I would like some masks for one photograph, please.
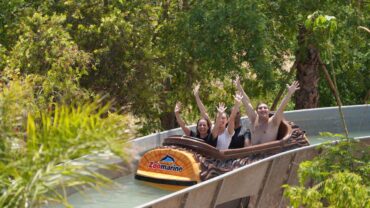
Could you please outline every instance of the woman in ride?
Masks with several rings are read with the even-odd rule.
[[[180,115],[181,111],[181,107],[182,107],[180,102],[177,102],[175,108],[175,114],[177,122],[182,129],[185,135],[188,136],[198,138],[211,145],[215,147],[216,147],[216,143],[214,138],[217,138],[217,134],[218,132],[217,128],[213,128],[211,132],[211,123],[209,119],[207,118],[200,118],[197,122],[196,128],[196,132],[192,131],[189,127],[187,127],[185,123],[182,119]],[[216,122],[215,126],[219,125],[220,124]],[[221,108],[217,108],[221,110],[223,109]]]
[[[236,93],[234,97],[234,107],[233,107],[229,119],[225,112],[226,108],[224,104],[222,102],[219,106],[218,109],[218,113],[215,126],[212,130],[212,132],[216,132],[215,130],[217,129],[217,133],[217,137],[212,137],[214,143],[215,141],[216,143],[216,148],[220,150],[223,150],[228,149],[229,145],[230,145],[231,139],[234,134],[235,120],[237,113],[241,104],[242,96],[240,93]],[[200,86],[201,85],[197,84],[194,90],[194,93],[198,107],[200,110],[203,117],[209,120],[209,118],[205,108],[199,96],[199,90]]]
[[[212,125],[208,115],[205,110],[205,108],[199,97],[199,90],[200,86],[198,83],[193,90],[193,93],[196,99],[198,107],[201,113],[201,118],[197,121],[196,132],[192,131],[186,126],[184,121],[182,120],[180,115],[181,109],[181,103],[179,102],[176,103],[175,112],[176,119],[179,125],[182,129],[185,135],[201,139],[208,144],[215,147],[217,146],[217,144],[218,128],[213,128],[212,130]],[[218,113],[218,115],[222,116],[221,115],[225,109],[223,105],[221,104],[217,107]],[[216,121],[215,126],[219,126],[221,120],[220,118],[218,123],[216,119]]]

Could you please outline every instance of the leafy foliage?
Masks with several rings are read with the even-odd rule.
[[[321,25],[318,32],[332,24],[332,30],[336,28],[332,23],[333,19],[327,21],[326,17],[335,17],[336,27],[337,30],[323,34],[322,39],[318,34],[308,37],[307,44],[319,44],[315,46],[320,46],[320,54],[325,63],[331,62],[333,70],[329,73],[335,74],[338,81],[337,85],[344,105],[363,103],[367,93],[369,78],[368,61],[369,45],[368,36],[369,35],[356,28],[361,25],[369,25],[369,5],[364,2],[357,1],[353,2],[340,1],[342,2],[324,1],[319,3],[311,1],[300,1],[292,2],[283,0],[277,1],[265,2],[262,7],[264,12],[271,21],[270,27],[267,27],[270,33],[275,34],[271,38],[272,43],[279,53],[286,51],[305,50],[304,54],[308,53],[307,48],[300,49],[297,43],[296,39],[298,32],[298,28],[308,21],[306,17],[317,17],[321,15],[321,21],[317,20],[317,23]],[[335,99],[329,89],[325,79],[320,79],[319,87],[320,93],[320,106],[330,106],[335,105]],[[321,42],[323,38],[330,41]],[[327,38],[330,34],[330,39]]]
[[[190,91],[193,84],[198,81],[204,86],[204,102],[208,108],[213,108],[215,100],[208,98],[210,94],[233,94],[234,90],[231,86],[223,89],[214,88],[220,81],[225,83],[236,74],[242,75],[247,92],[252,98],[273,99],[280,87],[286,85],[288,72],[282,69],[295,59],[294,55],[299,46],[296,39],[300,25],[305,24],[313,30],[306,43],[322,45],[320,53],[327,64],[332,57],[333,72],[338,78],[338,88],[341,93],[344,105],[363,103],[369,88],[369,44],[367,34],[356,27],[369,25],[369,6],[363,2],[334,1],[314,2],[306,0],[293,2],[284,0],[272,1],[239,0],[235,1],[167,1],[83,0],[78,2],[69,0],[55,1],[36,1],[13,0],[0,3],[2,11],[0,29],[1,58],[0,65],[1,69],[7,69],[8,73],[19,73],[23,76],[38,76],[32,80],[38,83],[40,91],[47,93],[46,100],[68,100],[74,97],[87,97],[93,94],[108,94],[116,100],[116,107],[124,106],[126,111],[131,111],[143,121],[149,133],[159,129],[175,127],[170,125],[172,109],[177,99],[188,105],[190,109],[195,109],[195,103]],[[320,106],[334,106],[335,101],[326,83],[321,79],[319,88],[321,95]],[[329,28],[330,33],[322,33]],[[330,34],[330,42],[325,41]],[[228,101],[221,97],[219,101]]]
[[[305,40],[304,44],[307,48],[311,43],[320,49],[320,55],[325,63],[330,64],[331,62],[331,55],[334,47],[331,42],[332,37],[337,29],[337,22],[334,16],[323,15],[318,12],[314,12],[313,14],[309,15],[304,23],[306,29],[310,33]]]
[[[361,145],[358,141],[352,140],[343,140],[336,144],[326,144],[321,146],[322,152],[320,156],[315,158],[311,161],[306,161],[300,164],[298,172],[299,186],[295,186],[284,185],[285,189],[284,195],[288,197],[292,206],[297,207],[303,206],[308,207],[370,207],[369,201],[370,193],[369,191],[370,183],[369,177],[370,173],[370,147]],[[325,134],[332,137],[339,135]],[[312,185],[307,187],[308,183]]]
[[[69,35],[62,26],[66,17],[56,15],[50,16],[35,13],[30,17],[24,19],[21,23],[22,26],[19,31],[21,34],[18,40],[9,54],[3,75],[11,80],[15,73],[30,75],[29,79],[33,79],[35,84],[39,84],[45,98],[54,101],[70,100],[73,96],[84,94],[78,89],[78,81],[81,76],[86,73],[90,60],[90,55],[85,52],[78,50],[78,46],[72,41]]]
[[[38,207],[45,203],[54,201],[63,203],[65,206],[69,206],[66,196],[66,188],[85,185],[89,186],[102,185],[111,181],[95,171],[99,168],[108,169],[119,168],[116,166],[107,165],[93,157],[80,157],[108,150],[124,158],[123,145],[128,136],[124,132],[126,122],[123,117],[108,113],[109,105],[102,105],[99,100],[83,104],[79,103],[74,105],[56,104],[51,104],[45,109],[38,107],[37,100],[34,96],[32,85],[19,81],[11,81],[0,91],[0,111],[1,115],[0,126],[1,135],[0,140],[0,207]]]
[[[11,147],[11,141],[20,142],[23,138],[24,134],[26,131],[27,113],[34,113],[34,111],[37,107],[34,98],[32,88],[28,82],[23,83],[20,81],[15,81],[10,83],[6,86],[2,86],[2,90],[0,94],[0,143],[1,148],[0,157],[3,158],[5,157],[6,150]]]
[[[366,186],[362,184],[362,178],[358,175],[353,173],[347,172],[337,172],[332,174],[330,178],[316,185],[311,188],[293,187],[285,186],[286,190],[285,194],[289,197],[292,207],[298,207],[302,206],[315,208],[324,207],[336,207],[340,208],[351,207],[361,208],[370,206],[369,201],[369,192]]]

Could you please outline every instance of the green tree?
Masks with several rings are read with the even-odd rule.
[[[325,66],[329,69],[332,77],[337,77],[338,81],[337,86],[341,95],[344,104],[350,104],[363,103],[366,95],[369,81],[369,71],[367,70],[369,63],[369,54],[367,36],[357,29],[358,26],[369,24],[369,13],[370,9],[368,5],[361,1],[343,1],[339,2],[325,1],[319,3],[310,1],[303,1],[293,2],[281,0],[283,1],[266,2],[264,5],[264,12],[271,19],[273,24],[268,28],[273,34],[274,45],[282,51],[291,51],[295,56],[296,62],[297,76],[301,83],[302,89],[296,96],[297,108],[304,108],[334,105],[335,100],[327,84],[325,79],[320,79],[320,67]],[[335,17],[337,25],[335,32],[329,27],[332,21],[326,20],[325,15]],[[310,19],[314,21],[308,29],[305,24],[309,15],[312,15]],[[321,18],[313,18],[319,16],[311,14],[322,14]],[[323,95],[321,101],[319,98],[319,93]],[[359,78],[354,82],[353,80],[354,76]]]
[[[133,112],[136,116],[146,118],[152,121],[158,121],[160,112],[158,93],[164,90],[163,84],[166,76],[166,70],[158,64],[160,63],[161,52],[156,49],[153,42],[159,23],[160,7],[153,2],[143,1],[98,1],[62,1],[54,5],[46,6],[49,10],[51,9],[66,15],[66,22],[69,33],[77,44],[85,51],[92,55],[93,65],[93,70],[89,71],[89,74],[84,76],[81,81],[82,86],[87,88],[95,92],[106,94],[115,99],[117,106],[125,106],[125,110]],[[161,128],[155,125],[154,129]]]
[[[51,99],[64,97],[64,94],[83,94],[81,86],[93,93],[107,94],[116,100],[116,107],[123,106],[125,111],[130,111],[144,120],[148,131],[171,128],[175,126],[172,110],[176,100],[180,100],[191,109],[196,109],[190,89],[196,81],[200,81],[203,87],[201,91],[204,102],[209,109],[213,109],[214,103],[221,100],[229,101],[229,96],[218,98],[210,94],[223,95],[232,94],[234,90],[229,83],[235,74],[239,74],[244,80],[244,86],[251,97],[272,100],[291,79],[296,69],[300,79],[302,87],[296,98],[298,108],[336,105],[330,90],[314,60],[321,59],[322,65],[329,69],[330,76],[339,80],[335,84],[341,94],[343,105],[363,103],[368,93],[369,83],[369,51],[368,34],[357,27],[369,25],[369,5],[359,1],[323,1],[319,3],[306,0],[293,2],[285,0],[273,1],[240,0],[234,1],[138,1],[112,0],[74,1],[70,0],[54,1],[31,1],[13,0],[0,3],[2,11],[0,18],[0,44],[2,45],[0,66],[6,67],[7,60],[11,60],[12,65],[7,66],[15,71],[19,70],[22,76],[31,75],[48,76],[49,70],[53,81],[46,85],[46,79],[40,81],[47,91],[54,90]],[[335,32],[325,25],[334,21],[320,21],[334,15],[337,26]],[[315,27],[309,28],[304,23],[311,14],[318,23]],[[290,72],[284,69],[290,62],[295,62]],[[58,77],[65,77],[70,83],[57,82]],[[217,86],[222,82],[226,84],[219,91]],[[318,59],[309,60],[310,54]],[[62,48],[67,48],[66,53],[61,53]],[[68,67],[59,67],[65,62]],[[196,113],[192,112],[190,117],[194,118]],[[43,61],[41,57],[50,57]]]
[[[3,72],[3,78],[12,79],[13,76],[27,76],[35,81],[39,86],[40,91],[44,96],[46,100],[55,101],[71,100],[74,97],[78,96],[82,99],[84,92],[78,88],[80,77],[86,73],[90,66],[91,56],[86,52],[79,50],[78,46],[74,43],[68,33],[63,26],[66,17],[55,15],[51,16],[34,13],[32,16],[23,18],[18,29],[20,34],[11,51],[7,51],[8,57]]]
[[[327,1],[320,4],[308,1],[291,2],[291,1],[258,2],[254,1],[221,1],[216,2],[208,1],[196,2],[192,1],[184,12],[172,12],[168,19],[168,23],[161,28],[159,36],[163,42],[159,45],[164,49],[170,73],[168,97],[178,97],[171,95],[172,89],[177,89],[181,95],[179,99],[190,99],[181,93],[189,93],[189,89],[196,80],[200,80],[207,85],[211,85],[209,80],[215,81],[229,79],[232,72],[241,74],[247,81],[245,86],[253,98],[257,95],[274,96],[277,90],[276,81],[281,87],[289,82],[289,73],[281,68],[292,57],[296,60],[291,70],[297,69],[297,77],[301,84],[301,91],[296,95],[297,108],[302,108],[335,105],[331,90],[325,79],[320,79],[320,72],[323,66],[330,70],[330,76],[341,80],[334,83],[342,94],[344,104],[363,103],[366,96],[369,81],[368,60],[368,43],[365,35],[358,31],[357,27],[368,23],[369,7],[361,2],[356,3],[344,2],[331,2]],[[309,20],[314,21],[311,28],[304,24]],[[352,77],[360,77],[356,81],[344,78],[345,76]],[[325,95],[320,102],[319,98],[319,91]],[[335,16],[335,20],[328,15]],[[359,46],[354,48],[353,43]],[[206,102],[209,107],[211,102]],[[313,16],[308,19],[309,14]],[[351,89],[356,89],[354,93]]]
[[[271,53],[266,52],[268,34],[265,33],[267,18],[260,12],[258,1],[234,1],[230,2],[224,1],[192,1],[179,12],[172,12],[167,16],[166,23],[160,28],[156,42],[160,50],[164,52],[164,62],[170,76],[167,80],[165,99],[170,100],[163,112],[172,112],[174,104],[177,99],[184,103],[193,105],[192,109],[196,109],[191,89],[194,82],[201,82],[202,86],[201,90],[202,96],[210,112],[213,114],[215,103],[231,101],[231,96],[234,92],[230,81],[235,74],[240,74],[249,82],[246,82],[253,96],[260,93],[265,95],[267,90],[275,88],[271,81],[274,73],[270,64]]]
[[[370,172],[370,147],[362,145],[361,143],[352,139],[345,141],[343,136],[339,135],[326,134],[327,136],[336,137],[342,140],[336,144],[325,144],[320,147],[322,152],[320,156],[316,157],[311,161],[306,161],[300,164],[298,171],[299,184],[296,186],[283,185],[286,189],[284,195],[288,197],[292,206],[297,207],[303,206],[308,207],[370,207],[369,200],[370,194],[369,190],[370,184],[369,176]]]

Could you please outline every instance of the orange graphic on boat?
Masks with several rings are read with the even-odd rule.
[[[154,169],[158,169],[170,171],[174,171],[181,172],[183,169],[184,168],[175,164],[175,159],[169,155],[164,156],[159,162],[155,162],[151,161],[149,163],[149,168]]]

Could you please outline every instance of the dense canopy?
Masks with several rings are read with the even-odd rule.
[[[75,98],[86,99],[97,94],[105,95],[114,100],[116,108],[132,113],[142,120],[144,132],[174,127],[173,106],[178,99],[194,109],[195,103],[190,90],[195,82],[202,83],[201,94],[207,107],[212,111],[216,102],[230,102],[234,90],[230,80],[236,75],[241,75],[246,90],[252,98],[266,100],[271,103],[285,84],[293,80],[295,72],[303,89],[296,95],[296,108],[304,108],[337,105],[319,65],[323,63],[334,80],[344,105],[365,103],[369,96],[370,80],[369,70],[370,60],[369,33],[359,27],[370,27],[370,5],[363,1],[261,1],[251,0],[217,1],[210,0],[202,1],[187,0],[177,1],[136,1],[114,0],[73,1],[69,0],[57,1],[43,1],[12,0],[0,2],[0,67],[2,74],[2,83],[7,83],[14,79],[31,79],[37,87],[37,93],[46,103],[51,101],[68,102]],[[188,118],[195,118],[198,112],[188,110]]]

